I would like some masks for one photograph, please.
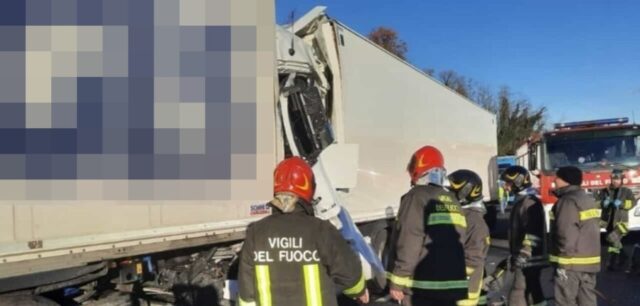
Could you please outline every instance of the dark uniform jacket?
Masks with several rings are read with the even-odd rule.
[[[608,188],[603,190],[599,197],[602,208],[601,227],[606,229],[607,233],[615,230],[619,232],[621,236],[628,234],[628,217],[629,211],[634,207],[636,203],[634,195],[632,191],[624,186],[616,189],[612,188]],[[618,199],[621,203],[619,207],[614,206],[614,202]]]
[[[535,266],[544,264],[547,260],[546,231],[546,222],[544,209],[540,200],[536,197],[532,195],[519,195],[512,208],[510,219],[509,238],[510,252],[513,258],[519,255],[523,255],[527,257],[528,261],[527,265]]]
[[[561,268],[574,271],[595,273],[600,271],[600,229],[599,224],[601,211],[594,198],[588,195],[578,186],[568,186],[556,190],[556,194],[559,198],[551,212],[551,238],[550,261]]]
[[[472,204],[463,207],[463,213],[466,219],[467,224],[466,233],[466,237],[464,245],[467,274],[469,278],[469,289],[467,301],[458,303],[460,305],[477,305],[481,297],[482,281],[484,277],[484,272],[485,262],[490,246],[490,234],[489,229],[484,219],[486,212],[483,204],[476,206]]]
[[[424,296],[430,298],[442,300],[458,300],[466,298],[468,282],[465,271],[465,258],[464,249],[466,221],[462,214],[460,205],[455,199],[454,195],[439,186],[433,185],[416,185],[402,197],[397,221],[392,234],[390,259],[391,267],[389,276],[391,288],[402,289],[416,296]]]
[[[241,253],[238,279],[240,305],[279,306],[336,306],[337,302],[335,286],[351,297],[361,296],[365,289],[365,283],[359,258],[332,224],[314,217],[311,206],[299,203],[293,212],[284,214],[275,208],[272,215],[253,223],[247,228],[245,242]]]

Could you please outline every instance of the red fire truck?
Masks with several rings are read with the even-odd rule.
[[[556,200],[552,192],[554,187],[555,170],[563,166],[575,166],[583,170],[583,188],[591,193],[596,193],[610,184],[610,174],[613,169],[622,169],[625,174],[624,183],[626,187],[632,189],[637,199],[640,195],[640,124],[630,124],[628,118],[609,119],[563,123],[554,124],[554,129],[528,141],[526,153],[519,157],[519,163],[533,171],[539,177],[539,192],[542,201],[548,209]],[[640,204],[630,211],[629,226],[631,230],[640,230]]]

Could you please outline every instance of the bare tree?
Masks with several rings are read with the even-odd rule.
[[[472,85],[470,80],[452,70],[443,70],[438,75],[439,80],[446,86],[452,89],[460,94],[465,97],[470,98],[471,89]]]
[[[428,75],[433,77],[435,73],[435,69],[433,68],[423,68],[422,71],[423,72]]]
[[[497,94],[494,94],[491,89],[459,74],[452,70],[445,70],[438,73],[438,79],[446,86],[475,102],[480,106],[496,114],[497,118],[498,140],[498,155],[505,155],[514,154],[518,147],[524,142],[533,134],[541,131],[545,128],[546,107],[535,108],[526,98],[519,98],[510,91],[508,87],[502,87]]]
[[[471,94],[470,99],[472,100],[482,107],[496,114],[498,110],[497,102],[496,104],[494,95],[489,87],[483,85],[479,85],[475,84],[471,89]]]
[[[406,59],[406,55],[408,48],[406,42],[400,39],[398,33],[393,29],[381,26],[373,30],[369,33],[368,38],[372,41],[388,51],[394,54],[403,60]]]

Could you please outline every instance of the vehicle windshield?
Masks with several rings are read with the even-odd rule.
[[[616,133],[600,133],[596,132],[573,134],[560,135],[547,138],[544,162],[544,170],[554,170],[560,167],[567,166],[574,166],[584,169],[605,168],[636,167],[640,165],[640,135],[635,134],[627,135],[629,131],[619,131]]]

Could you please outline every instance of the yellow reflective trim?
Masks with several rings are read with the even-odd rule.
[[[472,267],[466,267],[466,275],[468,276],[472,274],[474,274],[472,273],[476,270]]]
[[[245,301],[241,298],[239,296],[238,300],[239,298],[239,306],[257,306],[255,302],[249,302]]]
[[[631,200],[625,200],[623,207],[623,209],[628,210],[632,208],[633,206],[633,201]]]
[[[490,245],[491,244],[491,240],[490,236],[486,236],[488,237],[485,237],[485,241],[486,245]]]
[[[360,278],[356,284],[350,288],[347,289],[343,291],[344,294],[349,295],[354,295],[358,294],[364,290],[365,286],[365,281],[364,274],[361,274]]]
[[[624,222],[620,222],[616,224],[616,226],[620,231],[623,234],[627,234],[628,232],[628,228],[627,223]]]
[[[468,289],[468,280],[435,281],[425,281],[413,280],[409,277],[403,277],[397,276],[391,273],[387,273],[387,278],[395,284],[406,287],[410,287],[419,289],[434,290],[464,289]]]
[[[272,304],[270,282],[270,277],[269,266],[265,265],[256,265],[255,268],[256,272],[257,284],[259,296],[260,306],[271,306]]]
[[[468,288],[468,280],[463,280],[441,281],[418,281],[414,280],[411,287],[419,289],[434,290],[441,290],[460,289],[464,289]]]
[[[480,288],[479,288],[477,292],[469,292],[468,294],[468,298],[471,299],[479,299],[481,291]]]
[[[535,235],[529,234],[525,234],[525,238],[523,238],[528,240],[535,241],[540,241],[543,240],[539,237]]]
[[[450,181],[451,187],[456,190],[459,189],[461,189],[467,182],[468,181],[463,181],[459,184],[457,184],[453,181]]]
[[[522,244],[525,246],[534,247],[538,246],[537,242],[525,239],[526,240],[523,240]]]
[[[476,197],[480,196],[481,192],[481,186],[476,186],[472,191],[470,195],[472,196],[470,197]]]
[[[620,253],[620,249],[618,248],[612,247],[608,247],[608,253],[613,253],[618,254]]]
[[[447,224],[451,224],[466,228],[467,224],[466,225],[466,220],[464,216],[458,213],[430,213],[427,223],[428,226],[435,225]]]
[[[595,218],[600,218],[601,216],[601,210],[599,209],[589,209],[580,212],[580,221],[584,221],[589,220]]]
[[[478,305],[479,301],[479,299],[464,299],[466,300],[462,300],[456,301],[456,305],[459,306],[474,306]]]
[[[588,257],[562,257],[551,255],[549,257],[549,261],[563,265],[584,265],[599,264],[601,260],[600,256]]]
[[[507,175],[505,172],[505,176],[511,180],[515,180],[518,177],[519,173],[515,173],[515,174],[511,176],[512,175]]]
[[[487,301],[487,297],[488,296],[484,295],[479,298],[478,305],[487,305],[488,299]]]
[[[403,277],[395,275],[391,273],[387,273],[387,278],[393,283],[397,285],[407,287],[411,287],[412,281],[410,277]]]
[[[322,306],[322,293],[321,289],[319,268],[318,264],[313,264],[311,265],[304,265],[303,268],[304,272],[305,286],[307,306]]]
[[[555,216],[553,211],[549,211],[549,219],[551,220],[555,220]]]
[[[437,197],[439,198],[438,199],[442,202],[447,203],[451,203],[453,202],[451,197],[447,195],[441,195]]]
[[[483,280],[481,278],[477,284],[477,288],[471,288],[471,285],[469,285],[468,299],[473,300],[478,300],[482,291],[483,284]],[[484,272],[482,276],[483,278],[484,276]]]
[[[464,300],[460,300],[456,302],[456,306],[475,306],[481,303],[482,299],[483,300],[485,305],[486,303],[486,295],[481,297],[482,279],[478,284],[478,288],[469,288],[468,298]],[[477,290],[472,292],[471,290]]]

